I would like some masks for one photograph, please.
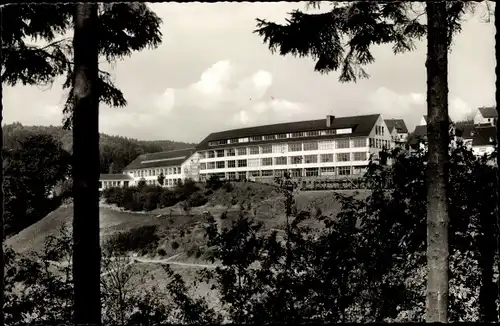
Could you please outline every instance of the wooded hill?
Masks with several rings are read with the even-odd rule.
[[[101,173],[120,173],[125,166],[126,166],[139,155],[145,153],[151,153],[185,148],[195,146],[195,143],[186,143],[167,140],[145,141],[119,136],[113,136],[100,133],[100,140]],[[18,122],[10,124],[4,125],[3,134],[4,148],[7,150],[19,148],[19,141],[29,135],[48,134],[52,136],[57,140],[61,142],[64,149],[71,153],[72,151],[72,131],[65,130],[60,126],[25,126]]]

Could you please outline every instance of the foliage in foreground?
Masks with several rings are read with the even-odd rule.
[[[146,275],[145,270],[133,262],[130,258],[114,248],[112,244],[108,244],[103,252],[101,282],[103,325],[156,325],[164,323],[216,323],[220,320],[217,313],[210,309],[203,298],[193,298],[188,295],[188,287],[182,278],[167,266],[163,266],[161,281]],[[72,319],[73,307],[72,300],[73,292],[71,256],[72,250],[72,236],[65,225],[57,237],[48,237],[43,253],[31,253],[27,256],[19,257],[11,250],[7,249],[6,280],[6,304],[5,309],[6,325],[63,324]]]
[[[105,247],[103,274],[103,309],[107,324],[123,325],[138,322],[148,325],[159,322],[209,323],[223,320],[240,323],[267,323],[320,321],[333,322],[382,322],[386,321],[415,322],[423,321],[425,306],[425,250],[426,246],[425,175],[426,152],[409,152],[397,149],[390,154],[394,165],[384,167],[371,163],[365,178],[371,189],[370,195],[364,199],[354,196],[334,195],[342,204],[342,211],[334,217],[297,210],[293,201],[297,185],[287,178],[278,181],[285,198],[286,222],[281,232],[264,230],[262,225],[243,210],[230,227],[220,228],[212,215],[205,215],[207,237],[210,259],[220,264],[216,269],[204,270],[199,276],[201,281],[209,281],[219,300],[221,311],[210,310],[207,298],[190,296],[189,285],[170,269],[165,269],[166,286],[149,287],[141,286],[147,279],[115,243]],[[493,188],[495,169],[485,158],[477,158],[460,144],[450,150],[451,217],[450,234],[450,321],[482,321],[485,315],[498,308],[495,299],[496,267],[494,211],[495,193],[488,190]],[[71,314],[71,265],[51,265],[50,261],[69,261],[70,243],[60,239],[48,243],[46,253],[14,263],[10,252],[7,269],[8,281],[7,311],[9,326],[36,314],[42,322],[62,321]],[[310,228],[305,221],[314,219],[322,223],[322,228]],[[13,290],[13,286],[23,284],[23,295]],[[384,187],[388,178],[392,187]]]
[[[335,195],[342,204],[342,211],[335,216],[311,216],[309,212],[298,212],[294,206],[293,192],[296,187],[290,179],[281,180],[280,185],[285,195],[287,222],[283,233],[266,234],[259,223],[242,213],[230,228],[219,230],[212,216],[207,216],[210,225],[207,230],[213,259],[223,264],[214,271],[203,271],[202,279],[215,281],[213,288],[219,294],[223,308],[231,321],[256,323],[305,322],[316,320],[331,322],[381,322],[385,321],[422,322],[425,308],[426,217],[425,166],[427,153],[420,151],[410,153],[396,148],[390,155],[394,164],[388,167],[371,164],[365,177],[372,193],[365,200],[354,196]],[[480,321],[497,309],[495,286],[496,282],[494,204],[497,196],[491,191],[495,177],[495,168],[488,163],[488,158],[475,158],[471,151],[459,144],[451,150],[450,183],[451,187],[450,264],[450,321]],[[324,228],[311,230],[303,220],[312,218],[322,221]],[[389,189],[383,186],[388,181],[393,186]]]

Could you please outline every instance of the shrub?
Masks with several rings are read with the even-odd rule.
[[[148,226],[143,226],[132,229],[126,232],[120,232],[110,237],[105,246],[108,249],[120,253],[124,253],[132,251],[141,253],[142,255],[152,251],[157,245],[160,237],[156,234],[157,226],[153,225]]]
[[[180,246],[178,242],[174,241],[173,241],[171,245],[171,247],[173,250],[177,250]]]
[[[230,183],[232,182],[227,181],[225,182],[224,182],[223,186],[222,186],[225,191],[227,192],[231,192],[234,188],[234,186]]]
[[[157,251],[158,255],[163,256],[165,256],[167,254],[165,249],[163,248],[159,248]]]
[[[208,199],[200,193],[198,192],[197,192],[193,194],[188,198],[187,203],[190,207],[197,207],[205,205],[208,201]]]
[[[217,175],[212,175],[206,182],[206,188],[213,190],[216,190],[222,187],[223,183]]]
[[[225,211],[220,215],[220,219],[223,220],[227,219],[228,216],[227,211]]]

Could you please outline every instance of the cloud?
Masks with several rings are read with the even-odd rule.
[[[399,94],[390,89],[384,87],[380,87],[368,96],[368,102],[372,107],[374,112],[381,113],[386,118],[404,118],[407,125],[411,130],[418,123],[422,116],[427,114],[427,101],[426,94],[422,93],[415,93]],[[472,107],[461,98],[450,96],[448,106],[449,114],[452,120],[460,120],[473,113]]]

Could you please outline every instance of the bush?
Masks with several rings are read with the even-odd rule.
[[[144,255],[145,254],[153,251],[157,245],[160,237],[156,234],[157,226],[153,225],[148,226],[143,226],[132,229],[126,232],[120,232],[110,237],[105,246],[108,249],[119,253],[134,252],[138,252]]]
[[[171,245],[171,247],[173,250],[177,250],[180,246],[178,242],[174,241],[173,241]]]
[[[198,192],[196,192],[189,197],[187,201],[187,205],[190,207],[197,207],[205,205],[208,201],[208,199],[200,193]]]
[[[165,249],[163,248],[159,248],[157,251],[158,255],[163,256],[165,256],[167,254]]]
[[[218,176],[214,175],[212,175],[206,182],[206,188],[213,190],[216,190],[222,187],[223,183]]]

